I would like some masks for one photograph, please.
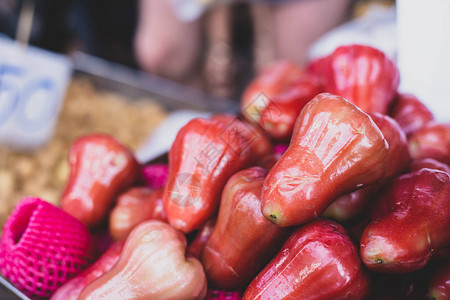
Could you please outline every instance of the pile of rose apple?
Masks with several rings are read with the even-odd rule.
[[[363,299],[387,296],[445,299],[450,296],[450,267],[448,263],[450,242],[450,138],[450,124],[437,123],[427,108],[415,96],[398,93],[399,75],[395,64],[377,49],[359,45],[338,47],[331,55],[312,62],[305,71],[291,62],[278,62],[260,73],[247,88],[241,100],[241,115],[219,114],[207,119],[193,119],[180,130],[168,154],[168,169],[163,165],[140,166],[128,149],[109,136],[94,135],[81,138],[73,145],[70,155],[71,172],[69,182],[61,200],[61,208],[93,230],[109,220],[109,232],[116,242],[90,267],[58,289],[51,299],[205,299],[208,288],[243,292],[243,299]],[[380,292],[380,273],[409,274],[422,278],[422,287],[414,291],[414,280],[404,291],[402,287]]]

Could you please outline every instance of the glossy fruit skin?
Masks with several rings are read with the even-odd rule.
[[[323,213],[322,216],[343,223],[348,222],[362,215],[366,209],[374,192],[378,189],[373,185],[371,185],[355,191],[344,195],[339,197],[333,202],[327,208]]]
[[[293,132],[295,121],[305,105],[318,94],[323,92],[323,87],[315,77],[309,74],[304,74],[297,79],[289,86],[280,93],[273,96],[268,103],[262,112],[260,117],[259,124],[270,137],[281,140],[289,140]]]
[[[83,289],[93,281],[107,272],[116,264],[119,259],[124,243],[124,241],[120,241],[115,243],[93,264],[87,269],[77,276],[66,283],[62,286],[52,295],[51,300],[77,300],[79,296]]]
[[[387,156],[386,171],[382,179],[362,189],[340,197],[333,202],[324,212],[324,216],[328,217],[341,222],[345,222],[355,218],[361,214],[367,207],[367,205],[373,197],[383,185],[384,182],[395,176],[403,173],[408,167],[411,160],[408,149],[406,136],[396,121],[386,115],[378,113],[370,113],[369,115],[381,131],[389,146]]]
[[[354,105],[339,96],[324,93],[318,95],[306,105],[297,119],[295,129],[288,149],[268,174],[263,186],[262,195],[262,211],[265,217],[281,227],[302,224],[312,220],[323,212],[338,197],[373,183],[382,178],[385,172],[385,167],[388,145],[381,132],[369,116]]]
[[[140,174],[140,166],[131,151],[112,137],[107,135],[99,134],[94,134],[82,137],[75,141],[71,148],[69,157],[70,171],[69,180],[61,199],[61,208],[78,219],[87,226],[94,226],[100,223],[107,215],[118,193],[133,184]]]
[[[199,231],[196,235],[193,241],[188,245],[187,252],[188,255],[195,257],[200,260],[202,256],[204,248],[206,244],[210,237],[216,222],[216,217],[211,217]]]
[[[147,187],[133,187],[118,196],[117,203],[111,212],[109,222],[109,231],[112,237],[116,240],[125,239],[135,226],[146,220],[154,219],[167,222],[167,218],[163,206],[163,195],[164,189],[153,190]]]
[[[384,179],[388,179],[403,173],[408,167],[411,161],[411,158],[409,153],[407,137],[397,122],[389,116],[378,113],[370,113],[369,115],[380,130],[381,131],[389,146],[387,154],[387,163],[386,172],[384,175]]]
[[[294,62],[286,61],[279,61],[267,67],[248,85],[243,94],[241,100],[241,113],[248,121],[256,124],[260,122],[261,115],[264,109],[274,96],[284,91],[289,86],[299,77],[304,74],[304,71],[297,66]]]
[[[426,299],[435,300],[446,300],[450,299],[450,264],[448,260],[447,262],[442,265],[438,268],[437,272],[433,274],[428,287],[428,291],[426,295]]]
[[[274,165],[278,162],[282,155],[283,154],[277,153],[273,153],[269,155],[268,155],[258,162],[257,161],[257,166],[261,167],[267,171],[270,171]]]
[[[256,162],[257,166],[261,167],[267,171],[270,171],[272,168],[278,161],[288,148],[288,145],[284,144],[275,144],[273,150],[274,148],[273,153],[271,153],[260,160]]]
[[[167,224],[156,220],[151,220],[142,223],[132,231],[126,241],[117,264],[109,271],[86,287],[81,294],[79,299],[156,299],[160,300],[169,299],[204,299],[206,295],[206,278],[201,263],[194,257],[185,258],[186,242],[184,235]]]
[[[316,220],[294,231],[275,258],[265,267],[251,283],[244,294],[243,300],[258,299],[342,299],[366,299],[369,284],[367,276],[364,271],[356,248],[341,225],[328,220]]]
[[[359,245],[361,236],[363,232],[367,226],[370,222],[371,221],[368,216],[364,215],[361,219],[357,219],[357,221],[353,221],[348,224],[346,224],[346,228],[350,237],[355,244]]]
[[[432,254],[450,245],[450,233],[448,229],[450,225],[450,175],[442,171],[429,169],[422,169],[403,175],[394,180],[386,191],[376,200],[372,214],[373,221],[366,228],[362,235],[360,251],[362,259],[366,266],[374,271],[382,272],[403,273],[414,271],[419,269],[426,265]]]
[[[447,164],[438,161],[432,158],[423,158],[425,159],[421,159],[413,160],[411,163],[408,170],[413,171],[418,170],[424,168],[440,170],[449,174],[450,174],[450,166]]]
[[[326,92],[338,95],[352,102],[365,112],[376,112],[387,114],[389,106],[395,96],[399,82],[399,72],[395,64],[384,53],[377,49],[368,46],[360,45],[348,45],[339,47],[330,55],[313,62],[309,67],[310,72],[322,79]]]
[[[326,76],[330,71],[330,63],[331,55],[327,55],[329,56],[320,57],[309,62],[308,66],[307,67],[307,72],[312,75],[316,77],[316,78],[324,88],[325,90],[327,85],[328,77]]]
[[[413,159],[432,158],[450,165],[450,123],[428,123],[409,137],[408,141],[410,153]]]
[[[218,207],[221,192],[226,182],[232,174],[242,169],[271,152],[271,145],[269,140],[253,125],[244,122],[232,116],[226,115],[214,116],[211,120],[198,118],[191,121],[180,130],[169,152],[169,172],[168,183],[165,188],[163,203],[170,224],[175,228],[187,233],[199,228],[211,217]]]
[[[399,125],[407,136],[408,136],[415,132],[424,126],[435,119],[432,113],[418,98],[413,95],[407,94],[403,94],[399,93],[396,97],[392,104],[389,114]]]
[[[278,227],[263,216],[260,209],[261,203],[260,194],[266,171],[259,167],[253,167],[234,174],[228,181],[223,191],[217,221],[212,233],[203,250],[202,261],[209,283],[217,289],[232,290],[239,290],[245,288],[264,266],[277,252],[288,235],[289,231]]]
[[[251,161],[252,164],[275,150],[273,147],[271,142],[261,129],[257,126],[248,122],[233,114],[222,113],[211,116],[211,120],[219,121],[227,125],[226,133],[230,136],[221,137],[234,151],[241,155],[247,154],[248,147],[254,156]],[[234,138],[238,139],[237,144],[242,143],[243,148],[242,153],[238,151],[238,147],[232,143]],[[247,140],[247,143],[242,142]]]

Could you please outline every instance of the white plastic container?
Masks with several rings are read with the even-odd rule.
[[[450,0],[397,0],[398,44],[398,63],[401,77],[400,90],[414,94],[431,109],[438,121],[445,122],[450,122]]]

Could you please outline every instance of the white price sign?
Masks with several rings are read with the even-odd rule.
[[[71,62],[67,57],[29,46],[25,47],[10,39],[0,37],[0,143],[21,149],[33,149],[43,145],[52,136],[57,119],[71,74]]]

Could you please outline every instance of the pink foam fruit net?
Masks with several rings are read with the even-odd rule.
[[[165,186],[167,180],[168,174],[168,167],[166,164],[162,164],[156,163],[158,164],[152,164],[144,166],[142,170],[142,174],[148,186],[153,189],[157,189]]]
[[[60,286],[83,270],[92,259],[92,241],[88,229],[79,221],[59,208],[38,198],[28,197],[21,200],[13,211],[5,224],[0,242],[0,271],[9,281],[30,298],[34,299],[47,298]]]
[[[206,300],[240,300],[241,298],[239,292],[225,291],[213,290],[209,289],[208,291]]]

